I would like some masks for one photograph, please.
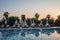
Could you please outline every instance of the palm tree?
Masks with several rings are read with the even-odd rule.
[[[9,13],[8,12],[4,12],[3,16],[5,17],[3,17],[4,23],[1,25],[4,25],[4,27],[7,27],[8,23],[8,21],[7,23],[8,19],[7,21]]]
[[[22,21],[26,21],[25,15],[21,15],[21,19]]]
[[[50,26],[49,22],[50,18],[50,17],[49,13],[46,17],[46,25],[44,26]]]
[[[39,18],[39,14],[37,12],[35,15],[36,20],[37,19]]]
[[[54,19],[50,17],[49,13],[46,17],[48,19],[46,20],[50,26],[53,26],[54,24]]]
[[[59,18],[57,19],[60,19],[60,15],[56,16]]]
[[[13,24],[14,26],[16,19],[19,24],[19,17],[15,16],[12,16],[8,18],[8,24],[11,26],[13,26]]]
[[[28,27],[27,22],[26,24],[26,19],[25,15],[21,15],[21,21],[22,27]]]
[[[60,15],[58,15],[56,20],[55,21],[55,26],[60,26]]]
[[[50,15],[49,14],[45,17],[49,19],[48,20],[50,19]]]
[[[3,17],[4,15],[7,20],[9,13],[8,12],[4,12]]]

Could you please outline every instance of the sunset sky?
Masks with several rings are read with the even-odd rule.
[[[0,0],[0,18],[2,18],[4,12],[6,12],[6,11],[10,13],[9,17],[10,16],[16,16],[20,17],[22,15],[20,14],[25,14],[27,18],[28,17],[31,18],[32,16],[33,18],[35,13],[39,13],[40,16],[39,19],[44,18],[45,18],[48,13],[49,15],[50,13],[51,17],[56,18],[58,14],[59,16],[60,12],[60,0]]]

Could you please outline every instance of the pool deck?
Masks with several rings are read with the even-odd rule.
[[[55,29],[60,28],[60,27],[54,26],[56,27],[49,27],[37,28],[0,28],[0,30],[7,29],[7,30],[10,29]]]

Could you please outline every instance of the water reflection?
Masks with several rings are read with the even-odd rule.
[[[8,30],[6,29],[0,30],[0,39],[3,40],[60,40],[60,29],[59,28],[55,29],[57,28],[53,29],[12,29]]]

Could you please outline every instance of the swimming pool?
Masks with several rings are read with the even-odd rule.
[[[34,28],[36,29],[0,29],[0,40],[60,40],[60,28],[53,28],[47,29],[49,28],[43,29],[39,28],[41,29],[37,28],[38,29]]]

